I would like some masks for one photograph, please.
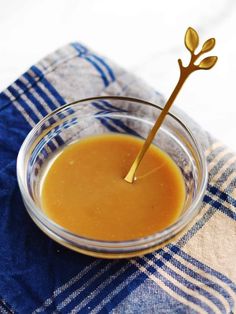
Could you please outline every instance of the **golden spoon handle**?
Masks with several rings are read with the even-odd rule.
[[[188,66],[184,67],[180,58],[178,61],[180,69],[180,76],[178,82],[175,87],[172,93],[164,107],[161,113],[157,119],[142,147],[130,168],[129,171],[124,179],[129,183],[133,183],[137,169],[154,138],[157,132],[164,120],[170,108],[177,96],[184,83],[188,77],[191,73],[197,70],[204,69],[206,70],[212,68],[215,64],[217,60],[217,57],[208,57],[202,60],[199,65],[195,65],[194,63],[199,56],[206,52],[210,51],[214,47],[215,43],[215,39],[211,38],[204,43],[202,49],[198,54],[193,54],[198,45],[199,39],[197,32],[193,28],[188,28],[185,35],[185,44],[187,48],[191,54],[191,58]]]
[[[132,183],[134,180],[135,174],[138,167],[145,154],[152,142],[157,132],[166,116],[167,115],[170,108],[178,94],[185,81],[187,77],[187,75],[185,78],[181,80],[181,76],[175,88],[158,118],[155,123],[150,132],[142,147],[134,161],[128,173],[125,178],[126,182]]]

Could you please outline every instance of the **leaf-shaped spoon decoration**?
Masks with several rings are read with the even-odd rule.
[[[185,35],[185,44],[186,48],[191,52],[189,53],[194,53],[199,44],[199,38],[198,34],[193,28],[189,27]]]
[[[210,56],[212,57],[208,57],[202,60],[199,65],[198,67],[201,69],[205,69],[206,70],[210,69],[214,66],[217,61],[217,57],[215,56]]]
[[[124,179],[129,183],[133,183],[135,178],[135,174],[140,163],[153,140],[157,132],[165,118],[170,108],[183,85],[186,80],[190,74],[197,70],[207,70],[212,68],[216,63],[218,58],[215,56],[211,56],[204,59],[197,65],[195,65],[195,61],[203,54],[213,49],[215,45],[215,39],[213,38],[208,39],[203,45],[199,53],[195,54],[195,51],[199,44],[199,37],[197,32],[193,28],[189,27],[186,32],[185,37],[185,44],[186,48],[190,51],[191,56],[189,64],[186,67],[182,65],[182,61],[180,58],[178,61],[180,69],[180,76],[178,81],[173,91],[165,105],[161,113],[157,119],[142,147],[133,163],[130,168],[128,173]]]
[[[204,44],[203,44],[201,52],[204,53],[205,53],[213,49],[215,45],[215,39],[213,38],[208,39]]]

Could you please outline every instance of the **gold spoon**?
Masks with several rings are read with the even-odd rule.
[[[198,65],[195,65],[195,61],[203,54],[213,49],[215,45],[215,38],[210,38],[204,43],[200,52],[196,54],[194,53],[199,43],[199,37],[197,32],[193,28],[189,27],[186,32],[185,37],[185,44],[186,48],[190,51],[191,57],[189,64],[186,67],[182,65],[182,60],[178,58],[178,62],[180,69],[180,76],[178,81],[171,95],[165,105],[161,113],[157,119],[142,147],[132,165],[128,173],[124,179],[129,183],[133,183],[137,169],[145,154],[153,140],[156,134],[167,114],[170,108],[183,85],[186,80],[190,74],[197,70],[207,70],[212,68],[216,64],[218,57],[214,56],[207,57],[201,61]]]

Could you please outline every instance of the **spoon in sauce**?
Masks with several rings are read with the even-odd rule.
[[[180,76],[178,81],[173,91],[165,105],[161,113],[157,119],[149,134],[137,156],[131,166],[127,174],[124,179],[127,183],[133,183],[135,179],[135,175],[138,168],[145,154],[153,140],[157,132],[161,126],[172,105],[184,83],[191,73],[195,72],[197,70],[208,70],[212,68],[216,64],[217,60],[217,56],[211,56],[207,57],[200,61],[200,63],[196,66],[195,61],[202,55],[210,51],[214,48],[215,44],[215,39],[213,38],[208,39],[203,45],[201,50],[197,54],[195,51],[199,44],[199,37],[197,32],[193,28],[189,27],[186,32],[185,37],[185,44],[186,48],[190,51],[191,56],[189,64],[186,67],[182,65],[182,60],[178,58],[178,62],[180,70]]]

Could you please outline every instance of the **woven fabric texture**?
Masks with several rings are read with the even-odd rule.
[[[16,177],[16,158],[22,142],[32,127],[48,113],[66,103],[88,97],[104,95],[120,95],[141,98],[163,106],[164,101],[161,95],[138,78],[78,43],[73,43],[62,48],[40,61],[37,65],[33,66],[0,95],[0,211],[1,215],[0,228],[0,313],[185,313],[235,313],[236,283],[236,155],[202,129],[191,119],[178,109],[173,110],[182,118],[201,143],[204,149],[208,163],[209,179],[207,190],[200,213],[188,227],[185,233],[178,240],[151,254],[127,260],[107,260],[97,259],[73,252],[59,245],[43,234],[33,222],[25,210],[19,190]]]

